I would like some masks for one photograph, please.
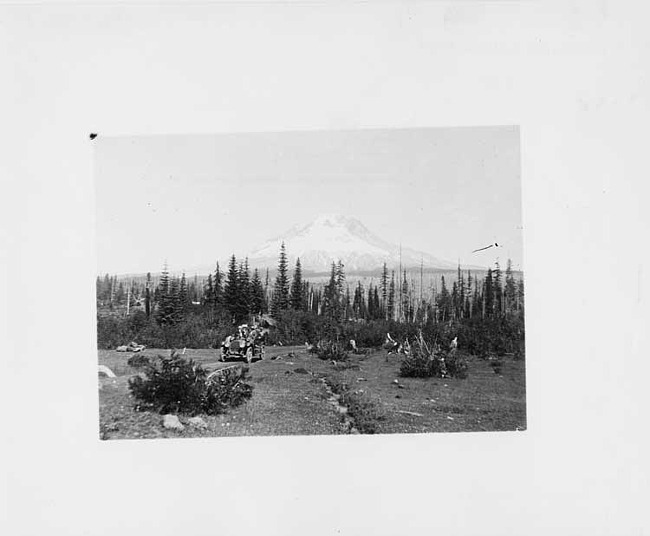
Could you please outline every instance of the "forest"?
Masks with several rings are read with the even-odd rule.
[[[155,281],[150,272],[145,278],[126,280],[106,274],[96,280],[98,343],[99,349],[110,349],[133,340],[150,347],[179,348],[218,348],[222,340],[240,323],[267,318],[275,326],[268,334],[268,344],[313,344],[321,340],[354,340],[362,347],[380,347],[388,332],[401,339],[413,337],[420,331],[430,340],[446,345],[455,337],[467,352],[481,356],[510,354],[524,356],[524,282],[520,273],[515,274],[509,259],[505,271],[498,264],[478,274],[458,269],[450,286],[442,274],[440,283],[425,289],[422,275],[404,270],[389,270],[385,264],[376,282],[348,282],[342,261],[332,263],[329,279],[325,282],[312,282],[304,278],[300,259],[290,268],[285,247],[282,243],[274,276],[270,278],[268,268],[262,275],[257,268],[251,271],[247,259],[239,260],[233,254],[225,271],[217,263],[215,271],[204,278],[171,275],[166,265]]]

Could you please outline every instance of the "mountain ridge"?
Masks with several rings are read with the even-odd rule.
[[[288,261],[291,267],[298,257],[305,272],[318,273],[330,272],[332,262],[342,261],[345,267],[346,273],[371,272],[381,269],[385,262],[392,270],[401,264],[403,269],[424,268],[428,271],[433,270],[451,270],[457,268],[457,264],[434,256],[429,253],[391,243],[371,232],[362,222],[355,218],[338,214],[321,214],[307,224],[295,225],[279,235],[266,241],[249,252],[247,256],[251,267],[277,266],[281,245],[284,241]],[[472,265],[472,269],[484,269]]]

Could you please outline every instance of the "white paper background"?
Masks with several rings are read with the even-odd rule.
[[[108,535],[113,534],[386,534],[541,534],[638,535],[650,532],[646,501],[650,497],[647,429],[648,221],[641,182],[648,177],[649,41],[643,3],[427,2],[272,4],[265,2],[245,5],[30,5],[0,7],[0,88],[3,269],[3,343],[4,534]],[[91,131],[106,135],[380,127],[492,125],[521,124],[527,305],[528,431],[524,433],[359,437],[308,437],[102,442],[98,440],[94,298],[94,205]]]

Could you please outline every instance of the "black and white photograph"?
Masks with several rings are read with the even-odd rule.
[[[101,439],[262,435],[303,435],[515,431],[526,430],[524,284],[519,147],[519,129],[515,126],[400,129],[102,138],[94,139],[97,198],[98,275],[96,280],[100,431]]]
[[[0,2],[0,330],[3,395],[0,535],[126,536],[130,535],[407,536],[642,536],[650,533],[647,412],[649,398],[650,287],[648,283],[647,126],[650,122],[650,37],[647,5],[639,0],[506,1],[144,0]]]

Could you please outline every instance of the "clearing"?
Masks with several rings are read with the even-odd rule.
[[[169,430],[162,427],[162,416],[156,413],[133,411],[134,401],[129,392],[127,379],[139,372],[126,363],[131,355],[145,355],[152,359],[158,355],[169,356],[169,350],[148,349],[142,354],[119,353],[113,350],[99,350],[99,364],[107,366],[116,374],[116,378],[99,377],[100,435],[101,439],[287,435],[341,434],[356,433],[404,433],[524,430],[526,426],[525,387],[525,363],[505,357],[500,375],[495,373],[489,362],[471,356],[467,357],[469,374],[467,379],[441,378],[399,378],[401,356],[389,355],[382,350],[363,355],[350,354],[349,360],[337,363],[321,360],[301,347],[267,347],[265,360],[250,364],[250,382],[254,387],[252,400],[219,416],[202,416],[208,426],[203,430],[187,426],[181,431]],[[219,349],[187,349],[184,356],[212,370],[239,362],[218,363]],[[179,414],[180,421],[186,424],[188,417]]]

